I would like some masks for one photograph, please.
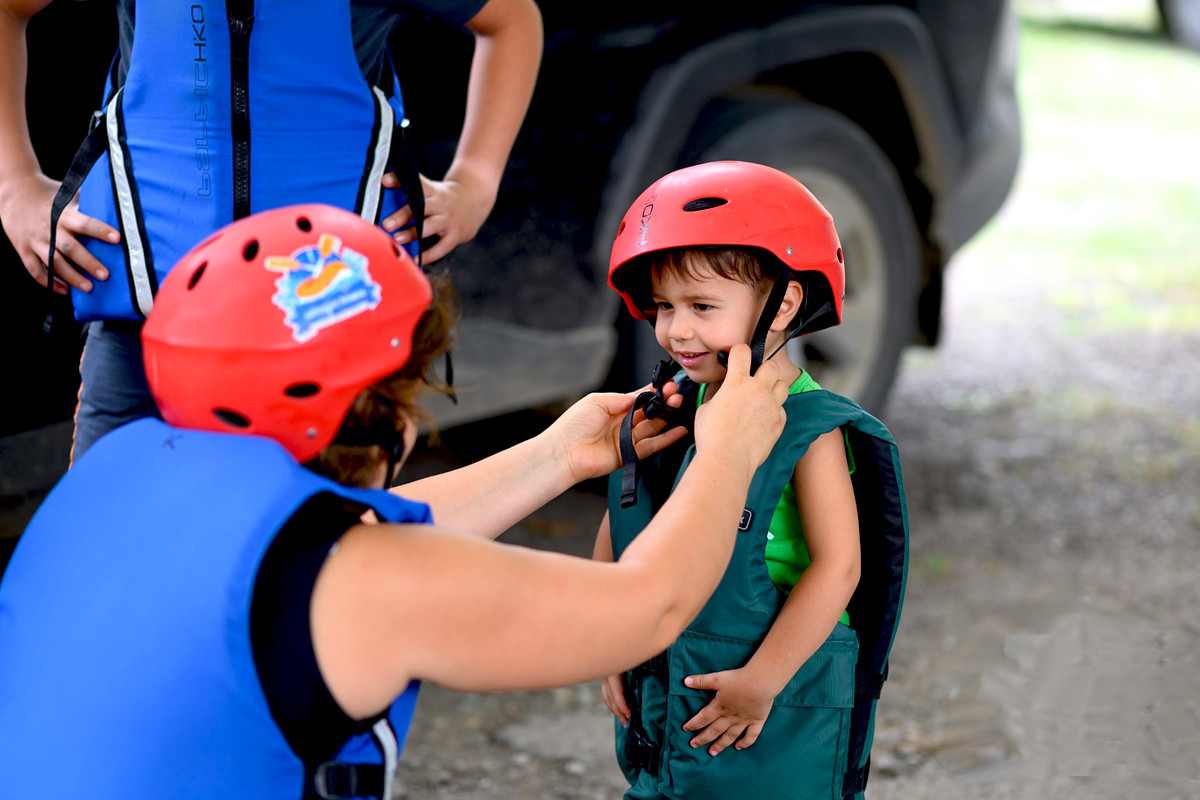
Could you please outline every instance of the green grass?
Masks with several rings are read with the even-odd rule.
[[[1046,14],[1028,10],[1044,4],[1024,3],[1018,86],[1024,120],[1024,156],[1011,208],[985,231],[980,240],[1010,249],[1014,258],[1037,259],[1062,277],[1050,300],[1071,313],[1077,333],[1200,330],[1200,54],[1178,48],[1156,33],[1138,3],[1108,2],[1110,15],[1101,21],[1046,20]]]

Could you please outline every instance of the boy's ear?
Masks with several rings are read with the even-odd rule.
[[[771,331],[777,332],[786,330],[800,309],[803,299],[803,290],[799,282],[792,280],[788,285],[779,309],[770,327]]]

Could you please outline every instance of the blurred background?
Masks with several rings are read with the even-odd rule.
[[[844,205],[834,213],[844,238],[857,229],[861,264],[881,241],[916,248],[912,285],[903,289],[903,321],[937,346],[897,348],[885,382],[854,389],[892,428],[902,451],[912,531],[912,556],[905,610],[878,718],[869,796],[876,798],[1200,798],[1200,573],[1200,57],[1187,33],[1200,4],[1164,0],[1177,38],[1167,36],[1156,0],[1022,0],[1014,5],[963,2],[906,4],[967,26],[1013,14],[1021,160],[992,159],[993,186],[960,236],[932,224],[954,195],[937,196],[927,168],[900,172],[901,201],[915,226],[912,240],[892,238],[881,215],[856,203],[873,183],[841,171]],[[428,686],[403,761],[401,794],[410,798],[619,798],[624,788],[612,754],[611,721],[593,684],[546,692],[489,696],[449,694]],[[4,263],[4,369],[5,435],[0,440],[3,534],[10,545],[62,466],[62,428],[74,401],[68,342],[35,341],[26,321],[40,315],[39,300]],[[593,302],[607,208],[624,207],[644,182],[611,183],[611,171],[545,148],[566,180],[560,192],[535,207],[522,156],[517,154],[509,208],[477,246],[525,262],[526,276],[551,273],[584,304]],[[596,308],[607,338],[591,339],[556,319],[532,319],[541,337],[511,328],[529,323],[496,306],[550,307],[534,288],[506,289],[471,269],[466,251],[456,265],[476,318],[528,345],[534,374],[550,375],[545,354],[571,344],[610,348],[598,382],[614,386],[637,372],[636,336],[613,331],[611,307]],[[472,461],[546,425],[555,406],[585,388],[564,379],[557,389],[454,423],[424,443],[408,472],[410,477]],[[515,544],[587,554],[604,505],[599,482],[569,492],[504,537]],[[701,40],[712,31],[680,33],[661,20],[645,19],[608,44],[608,63],[630,65],[646,43]],[[802,354],[818,369],[848,364],[851,377],[879,375],[878,329],[867,327],[847,360],[835,340]],[[898,142],[879,133],[883,101],[838,111],[872,136],[892,165],[904,163]],[[952,102],[963,154],[998,131]],[[901,305],[883,276],[863,296],[879,295],[871,319]],[[579,119],[566,107],[578,144],[618,123]],[[582,255],[563,272],[564,249],[539,249],[531,230]],[[91,13],[97,4],[59,2],[53,13]],[[723,129],[693,156],[729,145]],[[566,19],[558,34],[568,43],[583,23]],[[637,123],[637,104],[627,98],[618,106]],[[511,362],[517,384],[538,383]],[[570,15],[545,4],[548,23]],[[687,62],[682,48],[659,64]],[[545,312],[578,319],[568,305]],[[48,122],[37,136],[49,142],[55,127]],[[46,56],[44,76],[63,60]],[[809,91],[806,103],[834,102]],[[956,63],[943,47],[938,64]]]

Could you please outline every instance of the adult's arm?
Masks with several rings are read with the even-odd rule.
[[[742,346],[731,351],[729,374],[720,393],[697,413],[696,456],[671,498],[615,564],[494,543],[421,526],[357,525],[344,536],[318,576],[312,600],[312,631],[319,667],[335,699],[351,716],[362,718],[378,712],[415,677],[458,690],[487,691],[562,685],[610,675],[665,649],[700,611],[728,564],[750,479],[782,431],[787,386],[777,380],[778,368],[769,361],[752,377],[748,374],[749,349]]]
[[[0,223],[31,277],[45,285],[50,228],[50,210],[59,182],[47,177],[41,170],[30,139],[25,103],[28,63],[26,32],[28,20],[48,4],[50,0],[0,0]],[[77,236],[89,236],[119,242],[119,234],[115,229],[78,211],[73,202],[60,217],[55,260],[55,291],[66,293],[68,284],[84,291],[92,290],[92,278],[105,279],[108,271],[80,244]]]
[[[581,480],[603,476],[620,467],[619,428],[637,393],[627,394],[591,394],[580,400],[540,435],[471,465],[394,488],[393,493],[430,504],[438,525],[492,539]],[[686,432],[678,427],[662,432],[663,420],[647,420],[640,411],[635,415],[634,436],[639,457],[644,457],[679,440]],[[669,405],[678,405],[681,399],[670,382],[665,388]]]
[[[423,236],[438,235],[440,240],[424,254],[425,263],[432,263],[449,253],[455,246],[474,237],[494,206],[502,174],[531,100],[541,60],[543,37],[541,14],[533,0],[489,0],[466,25],[476,38],[468,86],[464,121],[453,160],[442,181],[421,178],[426,201]],[[411,221],[411,212],[405,209],[385,221],[385,228],[393,230]],[[409,242],[416,236],[414,227],[397,232],[397,242]],[[384,185],[398,185],[395,176],[389,173]]]

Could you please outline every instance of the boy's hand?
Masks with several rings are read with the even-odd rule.
[[[738,750],[750,747],[757,739],[773,705],[774,692],[757,682],[744,668],[691,676],[684,679],[685,685],[691,688],[717,692],[715,697],[682,727],[684,731],[700,731],[690,742],[692,747],[708,745],[708,755],[715,756],[731,744]]]
[[[623,726],[628,726],[630,718],[630,710],[624,694],[622,675],[618,674],[604,678],[601,684],[601,693],[602,699],[606,706],[617,718]]]

